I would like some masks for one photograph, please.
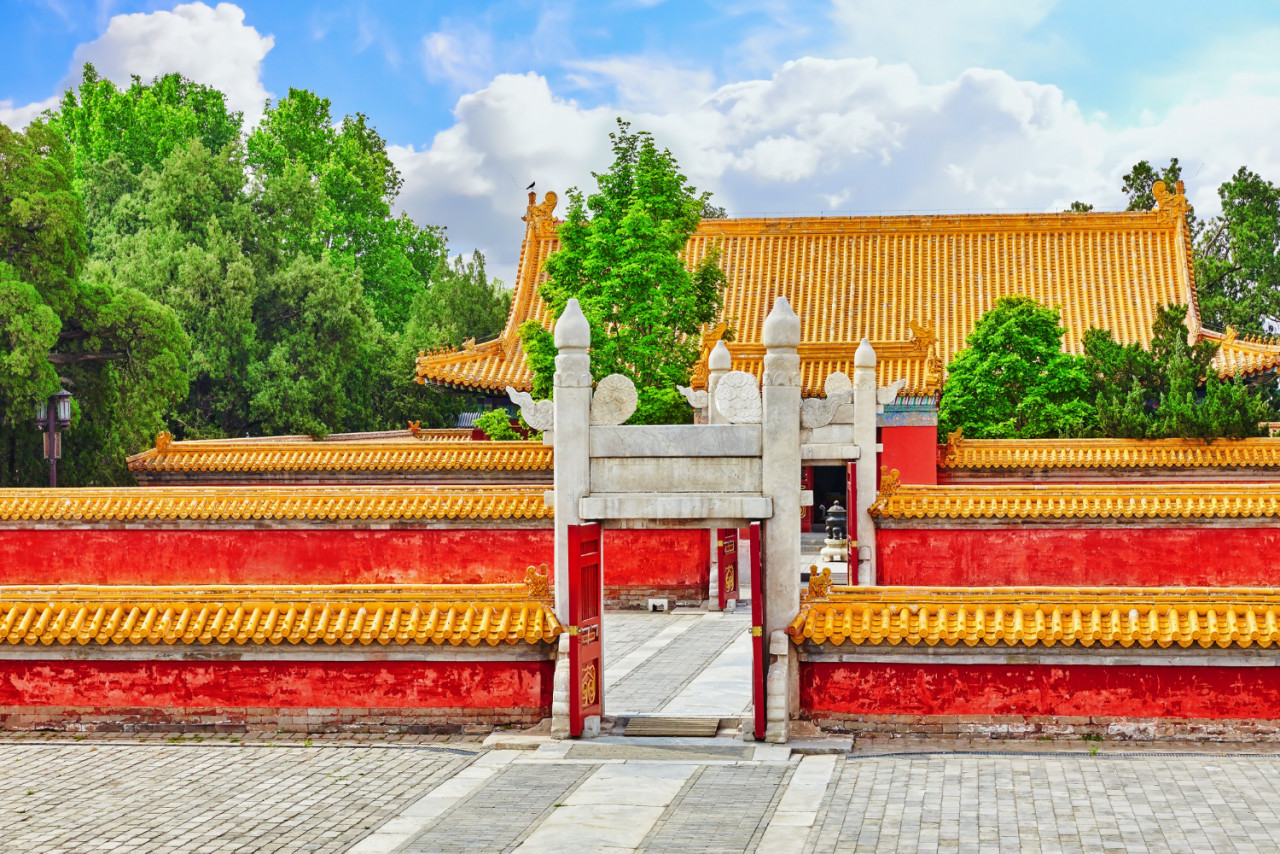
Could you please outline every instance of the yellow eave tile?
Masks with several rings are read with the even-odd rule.
[[[0,490],[0,522],[37,521],[252,520],[402,521],[492,519],[551,519],[554,511],[544,503],[544,488],[498,487],[434,488],[415,486],[342,487],[292,486],[288,487],[230,486],[162,487],[127,487]]]
[[[899,486],[887,495],[882,492],[868,512],[881,519],[1047,519],[1082,518],[1129,519],[1158,518],[1272,518],[1280,516],[1280,483],[1250,482],[1245,483],[1103,484],[987,485],[952,484],[936,486]]]
[[[1280,590],[1273,588],[874,588],[834,587],[826,599],[806,602],[787,630],[794,643],[911,646],[1050,646],[1193,647],[1268,647],[1280,641]]]
[[[1254,438],[1239,440],[1160,439],[1155,440],[1103,439],[1041,439],[1037,440],[999,439],[977,440],[954,436],[939,451],[938,463],[940,468],[952,470],[979,469],[1128,468],[1252,468],[1280,466],[1280,438]]]
[[[88,586],[0,587],[0,640],[13,645],[164,644],[220,644],[467,645],[553,642],[564,629],[552,610],[543,572],[528,571],[532,584],[482,585],[399,585],[132,587]]]

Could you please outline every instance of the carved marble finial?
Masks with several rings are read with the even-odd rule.
[[[552,400],[534,400],[531,394],[517,390],[513,387],[507,386],[506,391],[510,400],[519,407],[521,416],[530,427],[538,431],[546,431],[554,428],[554,405]]]
[[[686,400],[691,407],[696,410],[701,410],[707,408],[709,401],[709,397],[706,390],[695,390],[689,387],[683,386],[677,386],[677,389]]]
[[[547,564],[542,564],[538,567],[529,566],[526,571],[526,583],[529,597],[537,599],[548,598],[550,594],[549,583],[549,573]]]
[[[869,338],[863,337],[855,352],[854,361],[855,368],[876,368],[876,354],[870,343]]]
[[[785,296],[778,296],[775,300],[774,306],[765,319],[762,332],[762,341],[766,349],[793,349],[799,346],[801,338],[801,323]]]
[[[712,350],[708,358],[708,369],[712,371],[727,371],[732,369],[732,362],[731,355],[723,340],[718,340]]]
[[[876,395],[876,400],[879,405],[887,405],[893,403],[902,389],[906,386],[907,381],[905,378],[898,380],[889,386],[877,388]]]
[[[839,406],[849,402],[852,395],[852,384],[847,375],[841,372],[836,372],[828,376],[824,384],[825,398],[808,398],[801,403],[801,423],[802,427],[811,429],[827,425],[832,421]]]
[[[611,374],[600,380],[593,392],[590,409],[590,424],[597,426],[607,426],[620,425],[631,417],[638,405],[638,393],[632,380],[623,374]]]
[[[558,349],[574,349],[585,350],[590,348],[591,336],[589,324],[576,298],[570,298],[554,327],[554,343]]]
[[[750,374],[742,371],[729,371],[718,383],[715,393],[715,402],[717,409],[729,423],[739,424],[760,423],[762,418],[761,396],[756,378]]]

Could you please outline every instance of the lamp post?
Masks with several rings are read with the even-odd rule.
[[[71,419],[70,406],[72,395],[64,389],[59,391],[36,405],[35,423],[38,430],[42,430],[44,458],[49,460],[49,487],[57,487],[57,461],[61,456],[61,431],[69,427]]]

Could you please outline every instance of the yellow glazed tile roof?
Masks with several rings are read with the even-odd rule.
[[[1158,307],[1171,303],[1192,305],[1188,324],[1200,329],[1182,194],[1163,192],[1156,212],[748,219],[704,221],[685,249],[687,262],[693,265],[717,245],[728,280],[722,320],[734,329],[734,341],[728,344],[737,369],[757,370],[763,321],[776,296],[785,294],[801,318],[805,394],[819,393],[823,376],[834,369],[851,373],[852,354],[863,335],[877,347],[881,385],[906,377],[908,395],[929,392],[938,359],[945,365],[960,348],[979,317],[1001,296],[1026,295],[1062,308],[1066,349],[1079,354],[1084,333],[1093,326],[1110,329],[1121,343],[1148,343]],[[553,195],[547,202],[530,206],[511,312],[499,340],[424,355],[417,362],[417,381],[498,392],[507,385],[528,391],[531,382],[520,347],[518,329],[527,319],[550,325],[537,291],[546,258],[558,248]],[[1280,361],[1280,346],[1259,343],[1249,369],[1262,370],[1267,357]],[[1240,369],[1233,349],[1223,347],[1222,368],[1229,373]],[[703,339],[704,361],[717,332],[712,328]],[[915,328],[927,334],[928,348],[919,348]]]
[[[1280,466],[1280,440],[1273,438],[1204,441],[1192,439],[1131,440],[1125,439],[1052,439],[1028,440],[1010,439],[974,440],[956,436],[939,448],[938,463],[940,468],[953,470],[974,469],[1132,468],[1252,468]]]
[[[868,512],[881,519],[1047,519],[1082,518],[1129,519],[1156,518],[1272,518],[1280,516],[1280,483],[1253,482],[1243,483],[1100,484],[994,485],[951,484],[936,486],[901,485],[887,494],[883,490]]]
[[[247,486],[159,487],[127,487],[0,490],[0,522],[51,521],[247,520],[317,520],[340,521],[369,520],[398,521],[485,519],[551,519],[554,512],[543,502],[544,488],[501,487],[431,488],[418,486],[338,487],[291,486],[287,488]]]
[[[63,586],[36,588],[0,587],[0,640],[15,645],[125,644],[231,644],[458,645],[550,643],[564,630],[545,597],[533,598],[527,585],[494,585],[370,586],[340,585],[307,587],[256,586],[154,587]]]
[[[1170,647],[1269,647],[1280,642],[1280,592],[1272,588],[915,588],[895,587],[869,588],[833,587],[827,600],[806,602],[787,630],[794,643],[873,645],[1016,646],[1052,645]]]
[[[549,471],[552,466],[552,449],[534,441],[466,441],[414,438],[379,441],[319,442],[278,441],[271,438],[243,440],[170,441],[162,433],[155,448],[127,458],[128,469],[137,472],[331,472],[338,471],[391,472],[464,470],[473,471]]]

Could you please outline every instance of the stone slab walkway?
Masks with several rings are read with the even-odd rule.
[[[1058,752],[792,754],[788,749],[721,739],[700,741],[603,739],[582,743],[546,742],[534,750],[493,750],[470,741],[448,745],[165,743],[0,741],[0,852],[354,852],[358,854],[465,851],[736,852],[1045,851],[1271,851],[1280,849],[1280,754],[1161,754],[1105,744],[1092,756],[1083,743],[1056,745]]]

